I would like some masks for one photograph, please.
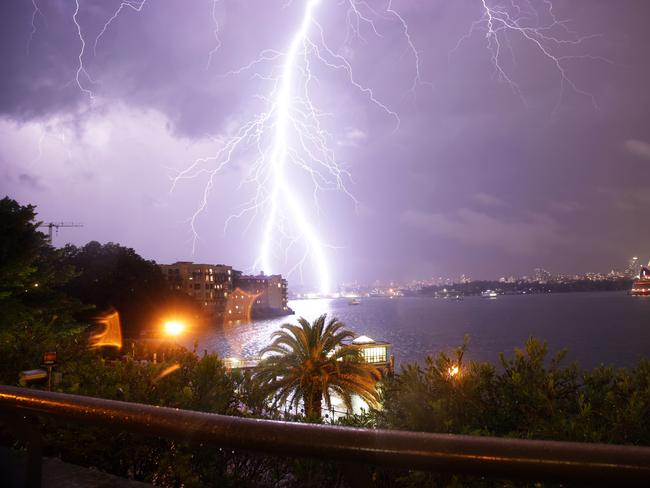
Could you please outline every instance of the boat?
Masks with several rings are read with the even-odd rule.
[[[490,290],[489,289],[482,292],[481,293],[481,297],[486,298],[496,298],[498,295],[496,291]]]
[[[362,302],[356,298],[353,298],[353,299],[349,301],[349,305],[358,305]]]
[[[650,296],[650,269],[642,265],[640,273],[638,277],[633,283],[630,293],[633,296]]]

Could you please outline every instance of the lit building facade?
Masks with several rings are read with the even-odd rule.
[[[223,316],[225,312],[228,299],[233,290],[233,267],[220,264],[202,264],[190,262],[178,262],[168,265],[159,265],[171,288],[182,291],[193,297],[199,302],[206,313],[210,315]]]
[[[252,312],[253,317],[260,316],[283,315],[293,313],[288,306],[288,300],[287,281],[280,275],[245,275],[238,271],[234,271],[233,286],[256,297],[253,303]]]
[[[184,292],[193,297],[202,307],[206,314],[221,317],[227,320],[247,320],[251,318],[258,318],[290,314],[294,312],[288,307],[287,281],[280,275],[267,275],[261,274],[257,276],[246,275],[223,264],[204,264],[182,261],[160,267],[171,288]]]
[[[392,373],[394,370],[394,357],[389,352],[390,344],[382,341],[377,341],[367,336],[363,335],[355,338],[349,346],[360,350],[363,361],[367,363],[372,364],[388,373]]]
[[[226,307],[224,316],[226,320],[234,320],[249,321],[252,317],[252,313],[253,307],[259,295],[247,292],[242,290],[237,286],[230,294],[226,303]]]

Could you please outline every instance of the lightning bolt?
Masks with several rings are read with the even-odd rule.
[[[146,4],[147,0],[126,0],[122,1],[118,7],[112,15],[104,24],[98,35],[96,36],[93,47],[93,51],[96,56],[98,43],[112,23],[118,18],[124,9],[130,9],[138,13],[140,13]]]
[[[212,0],[212,4],[211,17],[214,27],[213,31],[213,35],[215,40],[215,44],[212,50],[208,54],[208,58],[206,68],[208,70],[211,66],[212,60],[214,56],[217,52],[221,46],[221,42],[219,34],[220,29],[216,11],[217,4],[220,0]]]
[[[84,77],[93,84],[94,82],[90,76],[85,67],[83,60],[86,48],[86,42],[82,32],[81,26],[78,20],[78,16],[80,8],[79,0],[75,0],[75,9],[72,18],[72,20],[76,27],[77,33],[80,43],[80,49],[78,53],[78,63],[75,75],[75,80],[78,87],[83,94],[87,95],[90,100],[94,101],[94,93],[83,85],[81,79]]]
[[[352,176],[338,160],[331,146],[336,137],[327,130],[324,118],[331,115],[321,110],[314,102],[314,93],[320,83],[315,70],[324,68],[340,73],[365,101],[394,121],[396,131],[400,125],[399,115],[356,77],[350,57],[328,45],[324,29],[317,19],[321,0],[303,0],[300,21],[285,51],[266,49],[249,63],[224,75],[230,77],[250,74],[267,89],[254,95],[263,108],[214,140],[218,149],[211,155],[196,159],[172,178],[171,191],[184,179],[205,178],[202,194],[190,221],[194,252],[199,238],[198,219],[207,207],[219,175],[228,167],[240,161],[247,161],[239,189],[251,187],[253,196],[241,204],[225,222],[224,231],[235,219],[248,218],[247,229],[257,220],[263,219],[259,250],[252,269],[277,272],[282,257],[291,274],[310,262],[319,278],[319,289],[325,293],[332,287],[327,253],[332,246],[322,241],[311,216],[320,214],[319,195],[325,191],[340,191],[357,203],[349,188]],[[568,21],[557,17],[550,0],[475,0],[481,16],[470,24],[468,32],[459,39],[451,54],[476,33],[482,34],[497,78],[510,86],[515,94],[525,102],[524,95],[504,57],[509,51],[514,63],[513,39],[517,38],[531,46],[555,68],[560,80],[559,96],[553,114],[561,104],[567,89],[588,98],[597,109],[596,99],[569,77],[569,62],[576,59],[609,60],[579,52],[579,47],[592,36],[582,36],[572,30]],[[352,37],[366,44],[365,32],[380,38],[386,36],[381,27],[389,22],[397,26],[413,62],[413,78],[408,93],[415,97],[418,86],[430,84],[423,79],[421,57],[405,17],[394,7],[393,1],[339,0],[327,4],[346,9],[346,46]],[[80,91],[92,101],[95,97],[86,82],[94,83],[84,65],[87,44],[78,20],[80,0],[76,0],[73,18],[80,44],[75,80]],[[141,13],[148,0],[123,0],[103,24],[93,43],[94,54],[106,31],[127,11]],[[221,47],[217,7],[219,0],[207,0],[211,4],[214,44],[207,57],[206,69],[210,69]],[[296,189],[305,178],[311,183],[313,204],[303,201]],[[32,27],[28,48],[36,31],[36,19],[42,12],[33,0]],[[289,0],[285,7],[295,3]]]
[[[531,0],[503,2],[491,2],[487,0],[480,0],[482,17],[472,23],[468,32],[460,38],[452,52],[456,51],[465,40],[469,39],[476,31],[483,30],[486,41],[486,47],[490,55],[497,77],[508,84],[517,95],[525,102],[522,90],[503,65],[503,49],[507,47],[512,52],[512,45],[507,35],[515,36],[531,45],[554,66],[560,78],[560,88],[558,98],[552,112],[553,117],[562,103],[567,88],[589,100],[595,109],[599,109],[594,95],[579,87],[569,75],[566,63],[571,60],[582,59],[597,60],[612,64],[611,60],[603,57],[586,54],[558,54],[563,48],[575,49],[588,40],[600,36],[596,35],[582,36],[568,27],[571,22],[556,17],[551,0],[540,0],[541,7],[536,8]]]
[[[350,85],[371,103],[395,121],[396,130],[400,123],[399,115],[376,96],[373,90],[357,80],[350,60],[328,45],[323,27],[316,18],[321,0],[306,0],[301,21],[286,50],[263,50],[256,59],[224,76],[237,76],[251,71],[254,78],[270,83],[269,93],[256,95],[264,106],[264,110],[247,120],[222,141],[219,149],[214,155],[197,159],[173,178],[172,189],[182,180],[204,176],[208,178],[200,202],[190,221],[194,248],[198,239],[197,220],[207,206],[218,175],[235,160],[249,160],[250,164],[240,186],[253,184],[254,196],[225,221],[225,231],[232,220],[251,215],[247,228],[256,217],[262,217],[264,222],[259,250],[253,269],[275,272],[284,253],[284,263],[289,263],[289,276],[295,271],[302,273],[304,264],[310,261],[317,276],[320,291],[327,294],[332,286],[326,251],[333,246],[323,243],[305,208],[312,208],[303,203],[294,188],[298,173],[308,176],[313,188],[313,207],[317,215],[320,211],[318,195],[322,191],[339,190],[358,203],[347,187],[351,176],[336,158],[331,146],[334,136],[325,129],[321,119],[329,114],[318,109],[312,98],[313,85],[319,82],[313,71],[316,65],[342,73]],[[415,62],[412,92],[422,83],[419,54],[412,41],[404,18],[388,3],[384,11],[380,12],[363,1],[346,0],[348,34],[363,39],[361,25],[367,26],[374,35],[382,36],[374,20],[389,18],[397,21]],[[279,242],[286,243],[283,254]],[[216,50],[209,55],[210,62]]]
[[[31,44],[35,35],[37,31],[36,20],[38,16],[43,17],[43,14],[36,0],[31,0],[33,8],[31,18],[31,30],[28,39],[26,48],[28,56],[30,53]]]

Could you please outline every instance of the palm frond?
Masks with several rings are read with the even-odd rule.
[[[376,405],[378,396],[375,386],[381,377],[379,370],[364,362],[360,349],[346,345],[348,340],[354,337],[353,333],[345,329],[345,325],[336,318],[327,319],[327,315],[323,314],[312,323],[301,317],[296,324],[287,323],[271,335],[271,343],[261,351],[262,356],[268,354],[257,366],[254,378],[266,396],[273,399],[274,403],[281,402],[296,406],[302,401],[307,415],[320,416],[320,411],[323,401],[327,408],[331,410],[331,393],[340,397],[349,411],[352,407],[352,395],[357,395],[370,405]]]

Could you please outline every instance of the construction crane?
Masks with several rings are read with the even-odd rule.
[[[58,236],[59,227],[83,227],[83,224],[71,222],[51,222],[47,223],[43,223],[38,226],[41,227],[48,227],[48,240],[50,244],[52,243],[53,233],[53,229],[55,229]]]

